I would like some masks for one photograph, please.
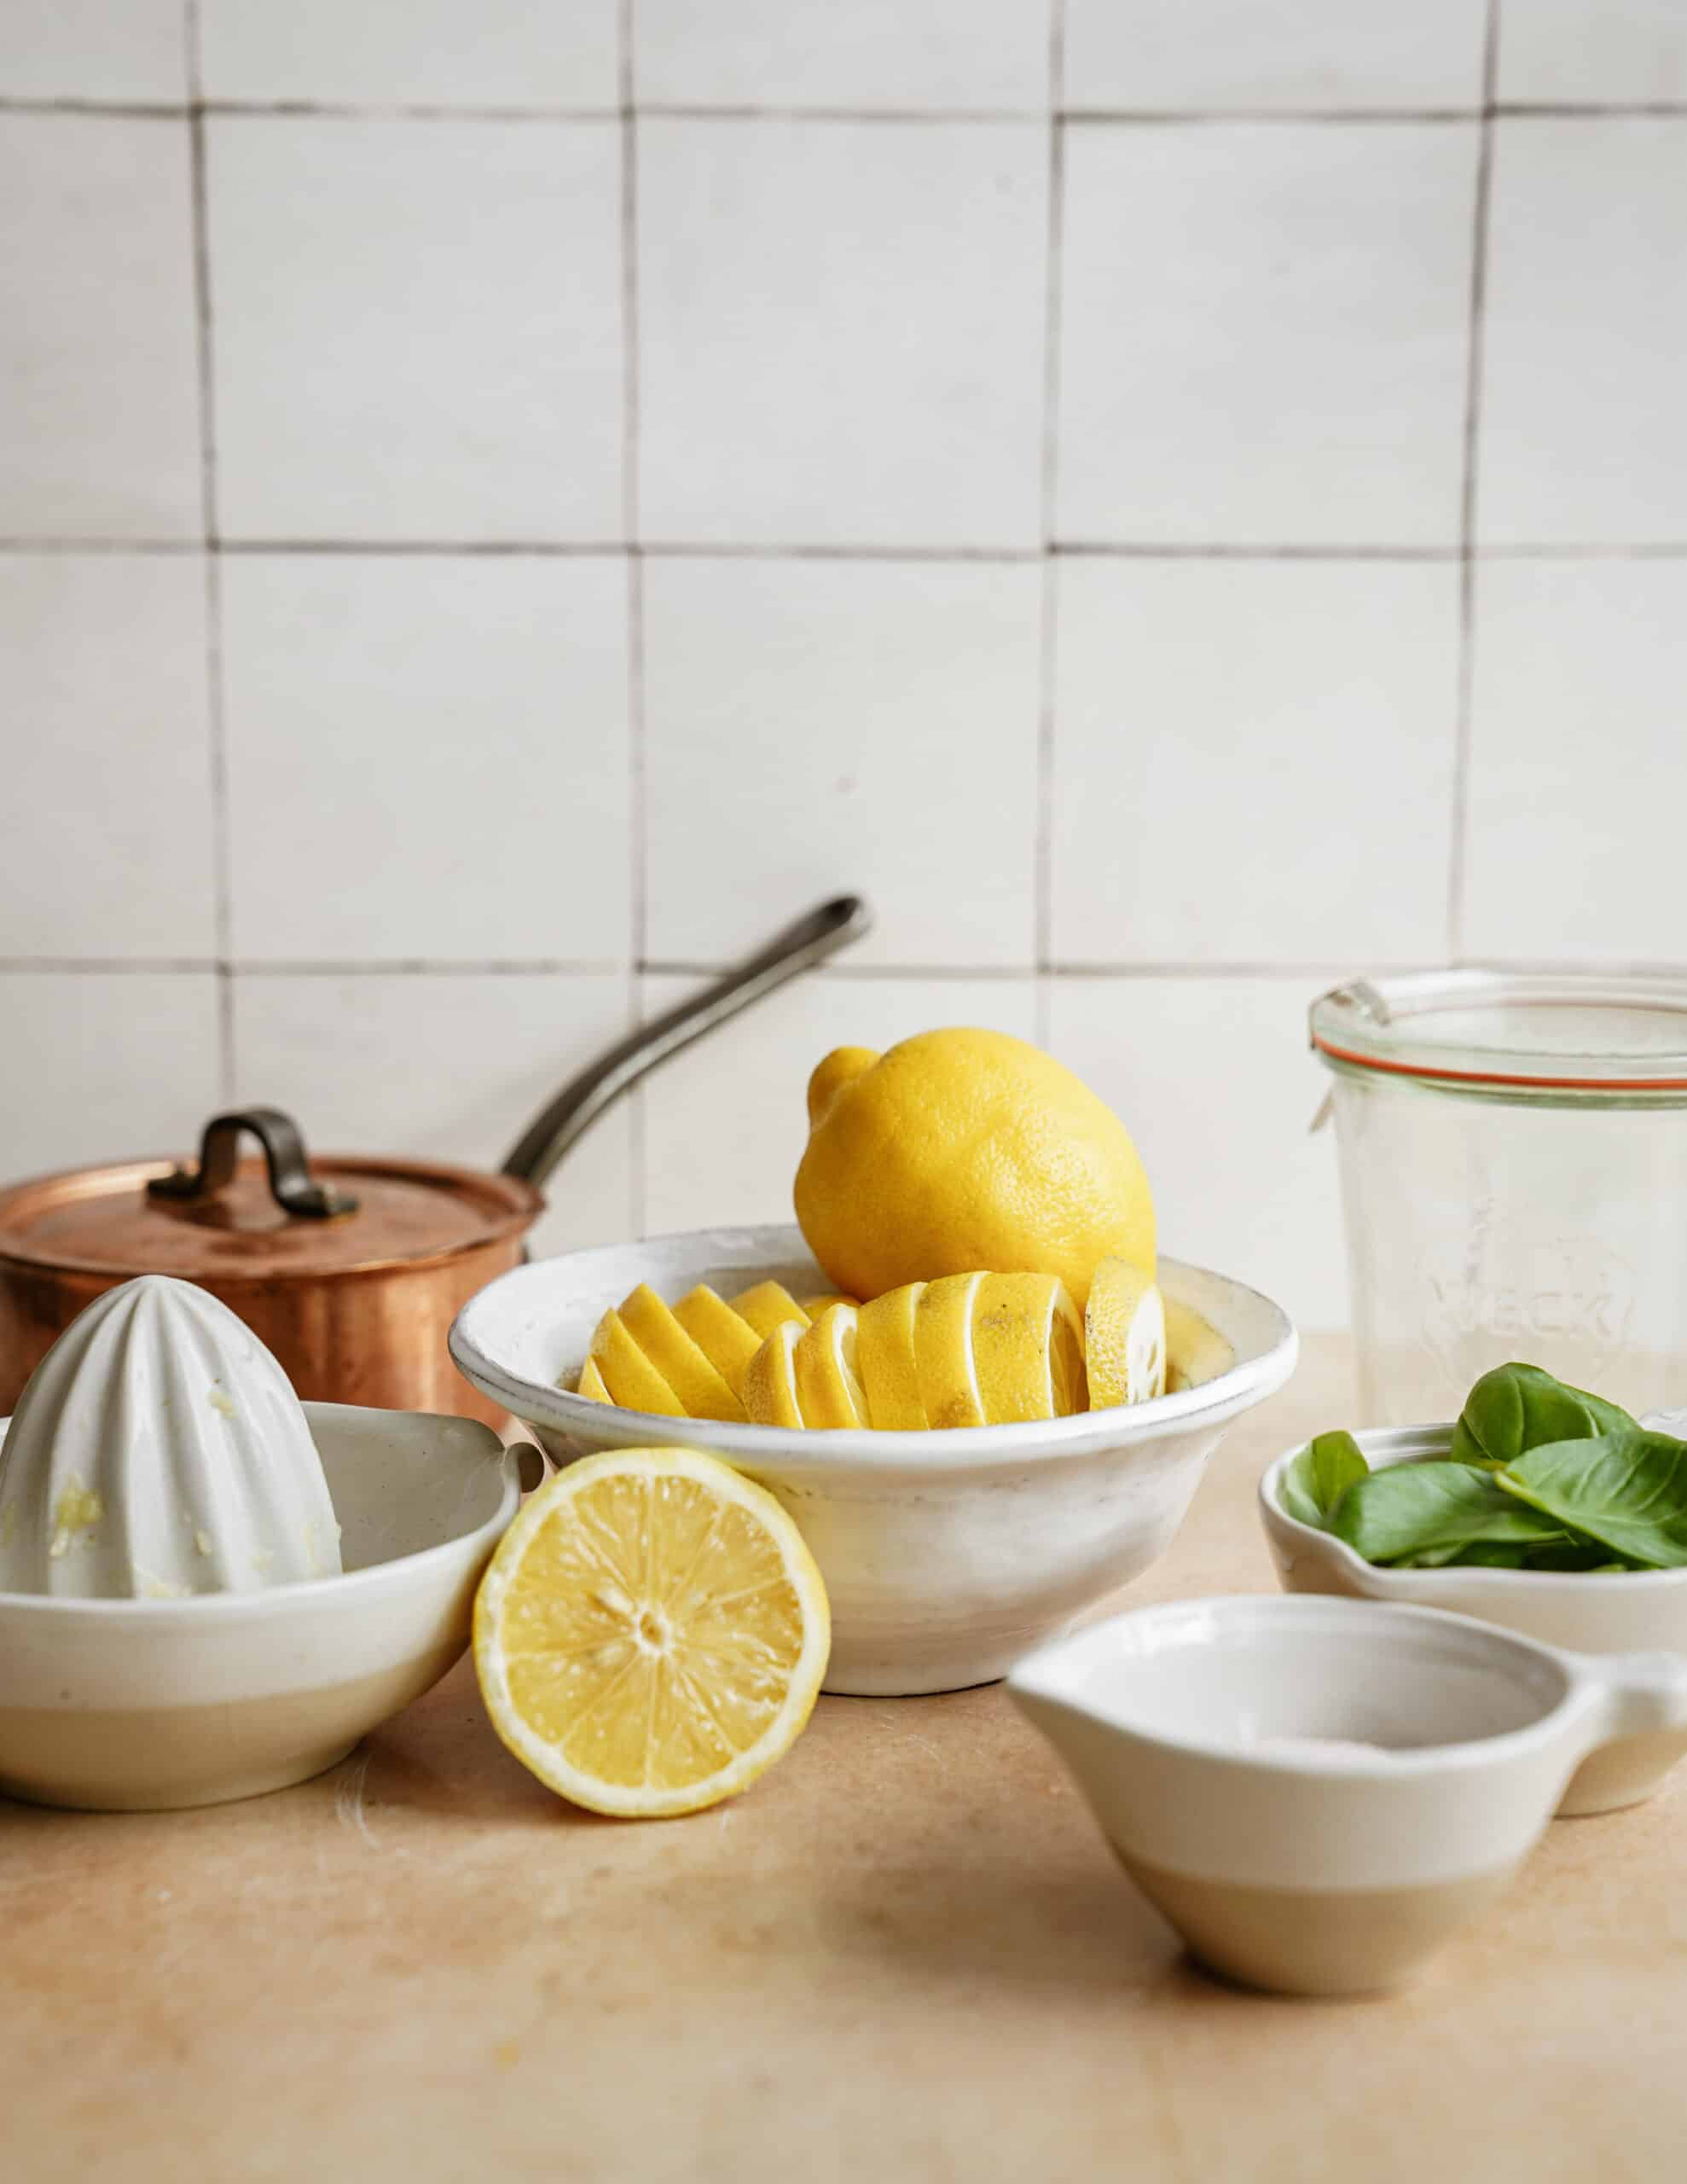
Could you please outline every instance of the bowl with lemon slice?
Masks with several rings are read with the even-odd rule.
[[[1294,1327],[1274,1302],[1237,1281],[1157,1254],[1147,1181],[1117,1119],[1046,1055],[996,1033],[945,1031],[876,1055],[855,1048],[826,1058],[810,1082],[810,1140],[795,1193],[801,1224],[713,1228],[567,1253],[507,1274],[469,1301],[451,1331],[451,1355],[472,1385],[527,1423],[560,1465],[609,1451],[686,1448],[721,1460],[768,1492],[797,1524],[831,1601],[826,1690],[878,1696],[936,1692],[997,1679],[1148,1566],[1171,1541],[1227,1424],[1282,1386],[1296,1363]],[[656,1608],[685,1578],[675,1570],[652,1594]]]

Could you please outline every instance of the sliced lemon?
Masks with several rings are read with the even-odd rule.
[[[972,1310],[985,1274],[976,1272],[944,1277],[926,1283],[914,1310],[914,1350],[921,1396],[930,1427],[941,1430],[983,1425],[987,1420],[975,1371],[971,1338]]]
[[[867,1398],[870,1423],[874,1429],[922,1431],[928,1426],[915,1353],[915,1327],[919,1301],[926,1284],[918,1281],[888,1292],[860,1307],[857,1325],[857,1369]]]
[[[793,1521],[769,1493],[713,1458],[681,1449],[635,1449],[592,1456],[566,1468],[531,1496],[501,1542],[475,1599],[473,1658],[484,1700],[499,1737],[542,1782],[571,1802],[606,1815],[656,1817],[697,1810],[743,1791],[791,1746],[813,1710],[830,1651],[830,1615],[822,1579]]]
[[[859,1301],[839,1292],[828,1292],[804,1298],[800,1300],[801,1308],[812,1321],[817,1321],[828,1308],[834,1305],[844,1304],[859,1309]]]
[[[740,1423],[745,1415],[741,1402],[665,1303],[647,1284],[640,1284],[623,1302],[618,1310],[623,1325],[681,1403],[688,1417]]]
[[[1041,1274],[987,1275],[980,1283],[974,1300],[971,1330],[974,1373],[986,1421],[994,1424],[1066,1416],[1087,1408],[1083,1320],[1064,1283],[1056,1276]]]
[[[610,1400],[617,1406],[668,1416],[686,1416],[685,1407],[659,1371],[652,1364],[623,1323],[617,1310],[612,1310],[605,1314],[593,1336],[589,1355],[608,1390]]]
[[[750,1421],[791,1428],[801,1428],[804,1423],[795,1379],[794,1352],[803,1330],[788,1320],[777,1326],[758,1350],[745,1374],[742,1396]]]
[[[741,1403],[744,1374],[762,1339],[750,1324],[708,1285],[698,1285],[672,1307],[675,1318],[702,1350]]]
[[[732,1308],[743,1317],[763,1340],[779,1326],[789,1321],[801,1328],[809,1324],[809,1316],[780,1283],[769,1280],[749,1289],[731,1299]]]
[[[868,1403],[857,1371],[857,1310],[852,1304],[833,1304],[797,1339],[793,1355],[797,1393],[804,1425],[812,1429],[862,1428],[868,1424]]]
[[[595,1360],[588,1356],[580,1373],[576,1392],[585,1399],[608,1404],[612,1399]]]
[[[1161,1292],[1151,1275],[1126,1258],[1112,1256],[1099,1262],[1093,1278],[1086,1316],[1086,1346],[1090,1409],[1095,1409],[1135,1403],[1157,1397],[1165,1391],[1167,1346],[1165,1314]]]
[[[1167,1359],[1166,1385],[1168,1391],[1176,1392],[1201,1385],[1233,1368],[1237,1356],[1232,1345],[1192,1308],[1168,1297],[1164,1300]]]

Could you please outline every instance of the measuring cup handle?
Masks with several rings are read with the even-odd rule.
[[[1596,1722],[1598,1742],[1687,1727],[1687,1658],[1663,1651],[1605,1656],[1574,1655],[1576,1668],[1596,1688],[1600,1704]]]

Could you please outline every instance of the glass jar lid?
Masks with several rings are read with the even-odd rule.
[[[1331,1067],[1381,1072],[1477,1092],[1654,1098],[1687,1095],[1687,979],[1662,976],[1516,973],[1472,967],[1349,982],[1321,996],[1310,1008],[1311,1044]]]

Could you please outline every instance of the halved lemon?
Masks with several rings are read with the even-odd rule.
[[[803,1424],[810,1429],[862,1428],[868,1425],[868,1405],[857,1368],[857,1310],[852,1304],[833,1304],[798,1338],[793,1354],[796,1390]]]
[[[674,1317],[703,1351],[741,1403],[744,1374],[762,1339],[750,1324],[707,1284],[694,1287],[673,1307]]]
[[[780,1323],[759,1348],[745,1374],[742,1395],[749,1420],[755,1423],[800,1429],[804,1422],[796,1382],[794,1352],[803,1330],[790,1321]]]
[[[618,1307],[622,1324],[678,1398],[688,1417],[741,1423],[746,1414],[738,1396],[663,1299],[647,1284],[641,1283]]]
[[[921,1397],[929,1425],[933,1429],[951,1429],[985,1424],[986,1417],[974,1365],[971,1328],[974,1302],[986,1275],[977,1272],[943,1277],[926,1283],[914,1308],[914,1351]]]
[[[1191,1307],[1168,1297],[1164,1301],[1167,1360],[1166,1389],[1173,1393],[1201,1385],[1233,1368],[1237,1359],[1232,1345]]]
[[[914,1332],[919,1301],[926,1284],[918,1281],[885,1293],[860,1307],[857,1323],[857,1369],[867,1396],[871,1425],[874,1429],[925,1431],[927,1424],[914,1349]]]
[[[821,1577],[792,1519],[769,1493],[713,1458],[681,1448],[610,1451],[573,1464],[531,1496],[500,1543],[476,1596],[473,1643],[476,1670],[486,1709],[502,1742],[546,1785],[579,1806],[617,1816],[665,1816],[698,1810],[743,1791],[791,1747],[809,1716],[825,1672],[830,1642],[830,1613]]]
[[[1157,1397],[1166,1391],[1166,1316],[1161,1292],[1151,1274],[1123,1258],[1110,1257],[1100,1261],[1093,1275],[1086,1314],[1086,1342],[1089,1403],[1092,1409],[1137,1403]]]
[[[731,1299],[732,1308],[753,1328],[763,1341],[780,1325],[789,1321],[802,1328],[809,1325],[809,1316],[778,1281],[769,1281],[756,1285]]]
[[[994,1424],[1062,1417],[1087,1409],[1084,1322],[1063,1281],[1050,1274],[986,1275],[975,1296],[971,1327],[974,1374],[986,1421]]]

